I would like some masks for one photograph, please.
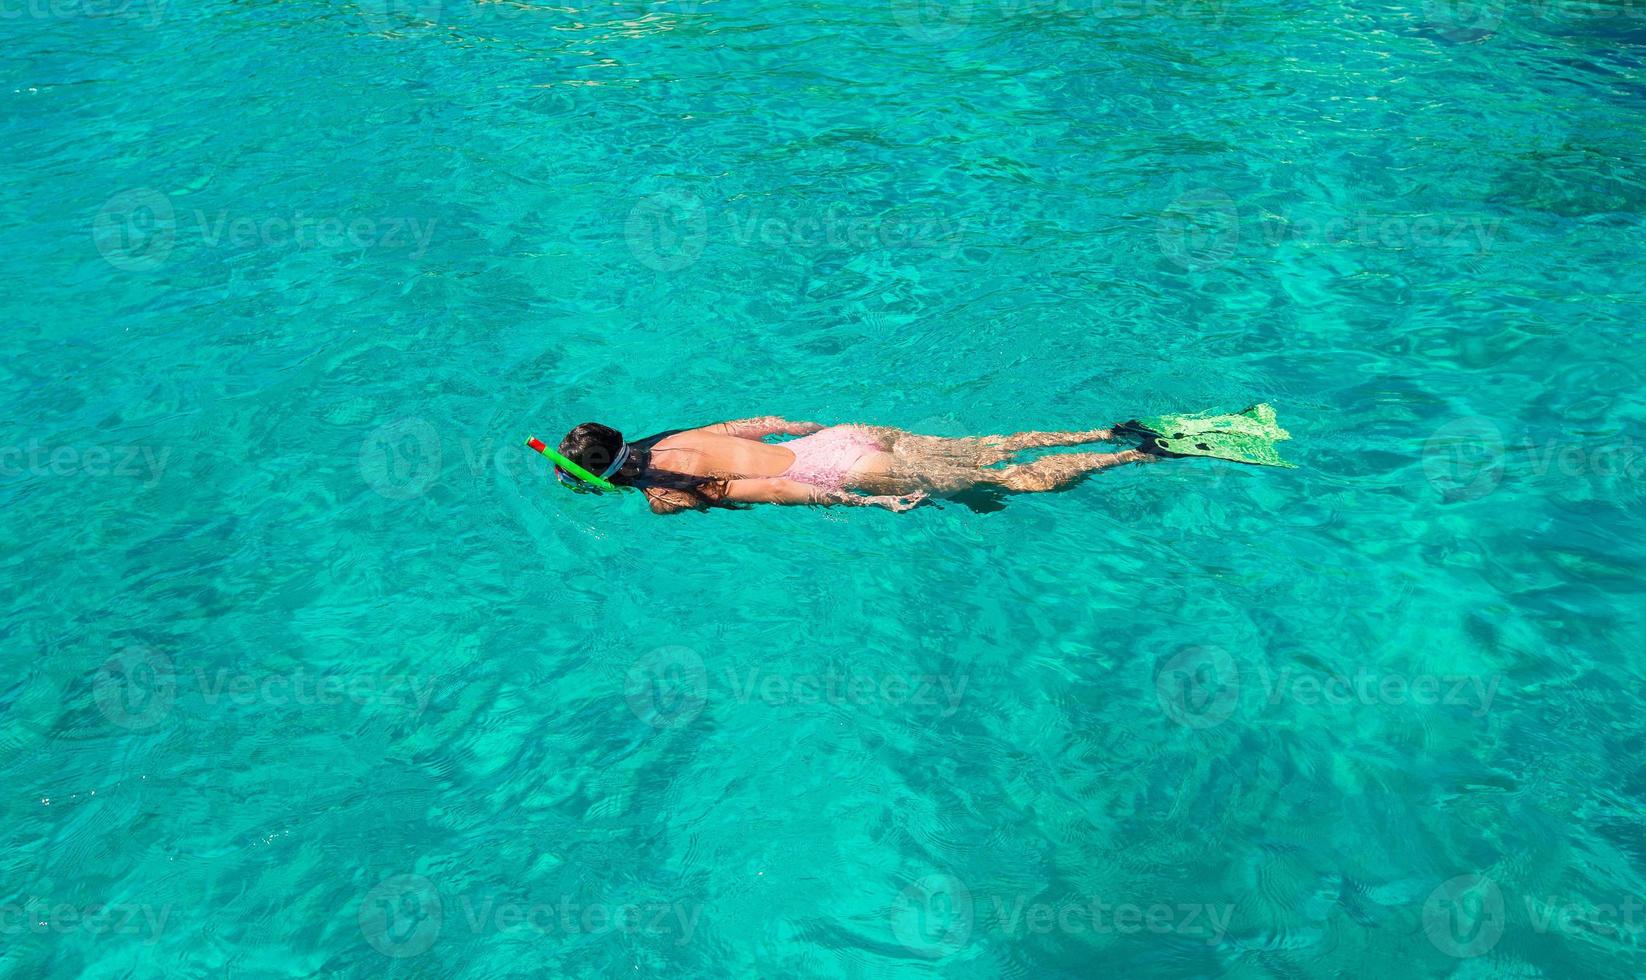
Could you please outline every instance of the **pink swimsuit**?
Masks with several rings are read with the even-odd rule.
[[[855,464],[865,456],[881,451],[880,443],[871,433],[857,426],[839,425],[780,444],[794,453],[795,459],[781,477],[830,490],[843,490],[846,479]]]

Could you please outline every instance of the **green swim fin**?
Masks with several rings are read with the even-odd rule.
[[[1218,415],[1167,415],[1124,423],[1119,429],[1144,436],[1144,450],[1166,455],[1211,457],[1240,463],[1295,468],[1292,464],[1281,458],[1274,444],[1290,438],[1290,434],[1278,425],[1273,408],[1267,404],[1257,404],[1238,414]]]

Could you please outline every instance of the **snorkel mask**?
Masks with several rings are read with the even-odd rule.
[[[616,491],[621,488],[606,479],[618,471],[630,456],[630,448],[627,443],[622,446],[609,466],[598,476],[551,448],[535,437],[529,437],[526,441],[527,446],[550,459],[555,465],[555,477],[561,485],[580,493]]]

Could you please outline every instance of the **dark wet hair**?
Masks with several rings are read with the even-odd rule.
[[[613,484],[641,489],[664,489],[684,492],[691,496],[694,507],[703,508],[721,504],[726,492],[726,481],[664,469],[652,464],[652,445],[678,430],[671,430],[629,443],[630,453],[620,469],[605,478]],[[558,451],[595,475],[603,473],[616,457],[625,443],[622,432],[596,422],[585,422],[572,429],[560,442]]]

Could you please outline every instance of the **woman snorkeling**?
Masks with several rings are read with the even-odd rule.
[[[1061,453],[1026,462],[1014,462],[1014,455],[1025,450],[1103,442],[1115,439],[1115,429],[949,438],[921,435],[891,428],[856,425],[824,426],[772,417],[759,417],[666,432],[628,443],[619,431],[598,423],[584,423],[569,431],[555,452],[534,439],[528,444],[554,459],[557,480],[574,489],[597,492],[625,487],[641,489],[656,514],[764,503],[787,505],[870,506],[901,512],[913,508],[929,495],[952,495],[976,487],[1018,492],[1061,490],[1083,475],[1120,464],[1148,461],[1170,453],[1138,451]],[[763,441],[774,434],[800,437],[776,444]]]

